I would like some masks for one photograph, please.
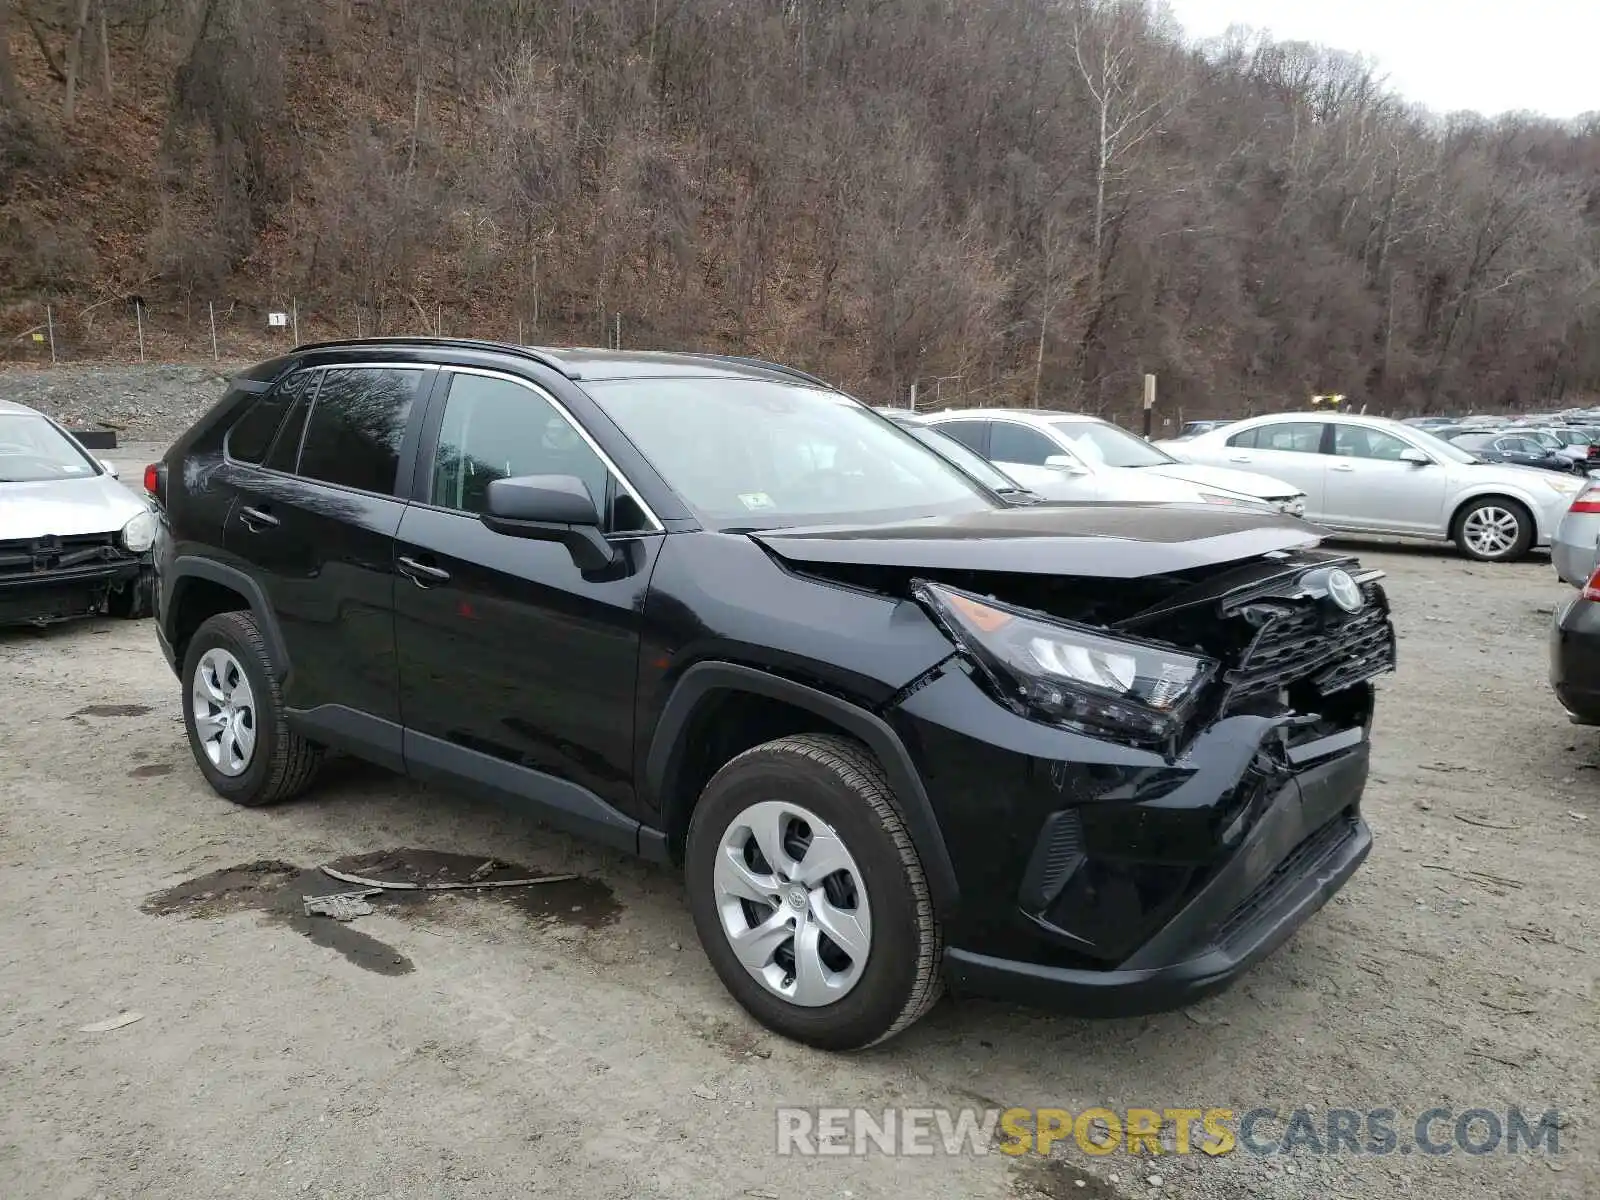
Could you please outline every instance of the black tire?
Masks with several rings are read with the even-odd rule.
[[[744,752],[722,767],[706,787],[692,815],[685,852],[685,875],[691,910],[700,940],[716,972],[735,999],[761,1023],[786,1037],[827,1050],[856,1050],[881,1042],[909,1027],[935,1003],[942,991],[942,936],[920,860],[879,763],[863,746],[838,735],[801,735],[774,740]],[[841,838],[860,870],[872,906],[871,944],[861,978],[841,999],[820,1007],[803,1007],[785,1000],[754,979],[735,955],[721,923],[713,880],[714,862],[728,827],[750,804],[785,798],[817,814]]]
[[[107,599],[107,613],[116,619],[143,619],[152,616],[154,612],[156,581],[153,569],[144,566],[135,578],[124,584],[120,590],[111,591]]]
[[[223,798],[246,807],[266,806],[293,798],[309,786],[321,762],[323,750],[287,727],[280,690],[262,637],[252,614],[238,610],[214,615],[202,623],[190,641],[184,657],[181,679],[184,722],[192,753],[208,784]],[[247,768],[231,777],[218,770],[207,757],[196,731],[192,686],[200,659],[209,650],[219,647],[229,651],[242,667],[254,698],[256,744]]]
[[[1459,552],[1465,557],[1480,562],[1513,562],[1524,558],[1531,548],[1536,532],[1533,516],[1523,504],[1509,497],[1485,496],[1472,500],[1456,514],[1452,535]],[[1511,544],[1505,549],[1496,553],[1485,553],[1473,547],[1467,535],[1467,526],[1473,515],[1487,509],[1498,509],[1510,514],[1517,520],[1517,532]]]

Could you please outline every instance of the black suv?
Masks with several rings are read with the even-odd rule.
[[[942,989],[1117,1016],[1185,1003],[1217,990],[1282,941],[1352,875],[1371,845],[1361,814],[1375,676],[1393,665],[1393,634],[1378,576],[1317,547],[1320,531],[1291,517],[1200,506],[1010,505],[878,413],[800,373],[755,360],[406,339],[311,345],[247,371],[150,473],[158,507],[159,639],[182,684],[187,730],[201,772],[220,795],[248,806],[283,800],[306,788],[328,748],[527,807],[545,822],[683,869],[694,922],[715,970],[742,1005],[771,1028],[819,1047],[864,1047],[909,1026]]]

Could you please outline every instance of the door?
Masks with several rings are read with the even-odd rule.
[[[1326,472],[1325,519],[1341,527],[1381,532],[1438,536],[1445,526],[1446,472],[1437,462],[1418,464],[1401,460],[1402,453],[1416,448],[1403,439],[1385,431],[1354,424],[1334,423],[1332,453]]]
[[[338,366],[317,373],[303,388],[260,465],[230,464],[236,496],[224,530],[224,546],[263,587],[278,621],[290,662],[283,698],[296,726],[322,740],[344,745],[399,768],[398,681],[393,623],[393,541],[406,503],[396,494],[400,463],[409,461],[422,417],[420,399],[433,372],[418,367]]]
[[[395,601],[406,762],[412,774],[469,782],[499,799],[530,804],[542,820],[629,849],[637,848],[632,770],[634,709],[643,601],[662,537],[659,523],[572,419],[548,395],[527,382],[492,372],[447,371],[431,409],[414,501],[400,524],[395,550],[400,580]],[[620,552],[618,562],[601,573],[580,571],[563,545],[493,532],[480,521],[490,480],[537,474],[574,475],[584,481],[603,515],[602,529]]]
[[[1325,518],[1325,471],[1328,459],[1322,452],[1327,422],[1295,420],[1263,423],[1237,432],[1226,438],[1224,451],[1216,465],[1254,471],[1289,482],[1306,493],[1306,519],[1315,521]]]

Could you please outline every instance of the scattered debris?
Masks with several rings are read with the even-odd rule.
[[[1508,831],[1520,829],[1522,825],[1496,823],[1473,815],[1461,813],[1453,813],[1452,815],[1455,819],[1476,827],[1495,830]]]
[[[374,888],[357,891],[303,897],[303,911],[306,916],[324,916],[340,921],[349,921],[358,917],[373,914],[374,908],[368,901],[368,897],[381,894],[382,889]]]
[[[79,1028],[79,1032],[88,1033],[98,1033],[109,1032],[130,1025],[143,1019],[144,1014],[138,1012],[126,1011],[116,1016],[88,1024]]]
[[[691,1089],[691,1094],[699,1098],[707,1100],[715,1100],[718,1098],[716,1092],[710,1088],[703,1085],[698,1085]]]
[[[460,882],[429,882],[423,883],[377,880],[323,866],[321,871],[333,879],[378,891],[391,890],[419,890],[423,891],[466,890],[485,888],[517,887],[570,881],[578,878],[577,874],[560,874],[509,880],[483,880]]]
[[[1589,819],[1587,815],[1575,811],[1569,810],[1567,814],[1570,819],[1577,821],[1586,821]]]
[[[1420,865],[1425,869],[1442,871],[1463,879],[1482,884],[1514,889],[1522,889],[1525,885],[1522,881],[1488,872],[1472,870],[1459,870],[1446,864],[1425,863]]]

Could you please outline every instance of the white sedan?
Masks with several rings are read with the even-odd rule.
[[[1193,463],[1264,472],[1289,481],[1306,492],[1306,519],[1348,533],[1394,535],[1454,541],[1465,556],[1482,561],[1510,561],[1524,556],[1530,547],[1549,545],[1558,523],[1583,485],[1581,478],[1535,468],[1487,463],[1418,427],[1378,417],[1344,414],[1284,413],[1242,420],[1184,441],[1160,443],[1170,453]]]
[[[1053,499],[1265,505],[1296,517],[1304,511],[1304,495],[1290,483],[1252,471],[1201,466],[1178,459],[1132,433],[1099,418],[1045,409],[966,409],[929,413],[922,419],[974,450],[1030,489]]]

